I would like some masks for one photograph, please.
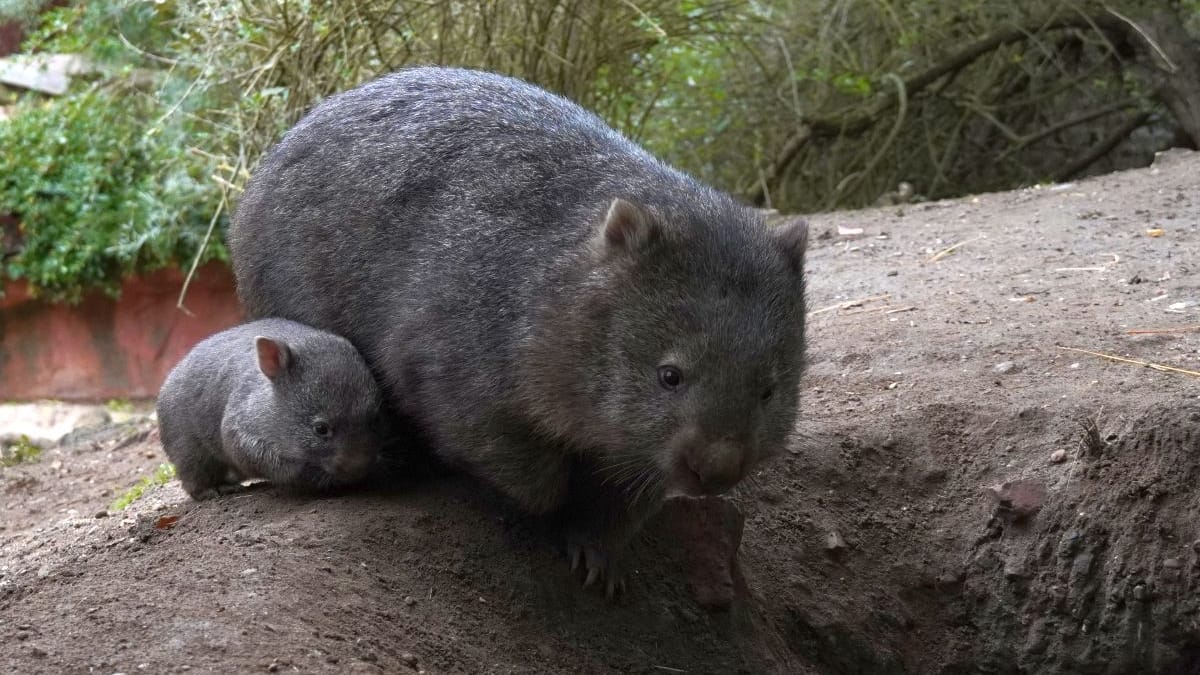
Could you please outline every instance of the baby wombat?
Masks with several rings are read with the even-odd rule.
[[[557,512],[565,518],[571,561],[586,564],[588,583],[605,577],[610,593],[619,580],[615,557],[641,522],[672,491],[694,495],[724,493],[785,444],[797,416],[798,384],[804,361],[804,256],[807,230],[801,222],[769,231],[756,211],[660,162],[577,105],[518,80],[478,71],[430,67],[400,71],[323,101],[265,156],[251,180],[231,226],[230,243],[242,301],[254,316],[285,316],[340,333],[356,345],[380,378],[392,406],[425,432],[439,455],[491,481],[532,513]]]
[[[288,489],[311,492],[363,480],[380,450],[380,390],[360,355],[346,339],[287,320],[263,319],[231,328],[201,341],[170,373],[156,401],[161,440],[188,494],[197,500],[215,495],[220,488],[253,478],[263,478]]]

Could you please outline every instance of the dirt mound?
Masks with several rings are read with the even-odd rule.
[[[987,673],[1200,673],[1200,488],[1200,379],[1062,348],[1066,347],[1200,371],[1200,299],[1199,156],[1180,152],[1150,169],[1101,177],[1084,183],[812,218],[811,305],[812,366],[804,389],[801,439],[733,498],[740,511],[672,504],[637,546],[630,595],[617,606],[577,586],[551,533],[462,477],[435,477],[393,490],[300,501],[263,487],[202,504],[189,502],[175,482],[154,489],[120,514],[105,511],[110,500],[164,459],[151,430],[76,442],[0,472],[0,670],[19,672],[280,672]],[[739,533],[743,541],[732,575],[707,574],[722,566]]]

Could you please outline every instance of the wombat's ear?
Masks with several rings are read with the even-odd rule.
[[[641,206],[621,198],[615,198],[609,206],[602,231],[604,247],[607,251],[637,252],[655,240],[659,235],[658,227],[650,216]]]
[[[262,336],[257,336],[255,340],[259,369],[264,375],[273,380],[283,373],[288,369],[291,359],[290,351],[285,343]]]
[[[808,229],[807,222],[802,219],[795,219],[789,223],[773,228],[772,233],[776,240],[783,250],[793,271],[799,274],[803,272],[804,262],[808,237]]]

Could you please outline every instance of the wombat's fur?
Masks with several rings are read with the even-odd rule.
[[[477,71],[431,67],[401,71],[323,101],[261,160],[232,223],[230,242],[242,300],[253,315],[289,317],[338,332],[352,341],[377,373],[393,406],[429,434],[437,453],[491,481],[531,512],[566,514],[572,559],[587,563],[589,582],[602,575],[615,584],[613,559],[637,524],[672,490],[692,494],[723,492],[784,445],[796,418],[804,350],[803,223],[768,232],[757,212],[661,163],[577,105],[520,81]]]
[[[363,479],[375,461],[381,445],[381,392],[358,351],[344,338],[283,319],[264,319],[235,327],[212,336],[199,343],[170,373],[159,394],[157,409],[162,444],[189,495],[198,500],[215,495],[221,488],[250,478],[264,478],[291,490],[312,491],[350,484]]]

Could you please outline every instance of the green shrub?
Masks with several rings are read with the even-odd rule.
[[[34,293],[51,300],[78,301],[87,289],[98,288],[115,295],[123,275],[175,265],[188,266],[199,252],[201,259],[226,259],[219,228],[224,224],[223,192],[217,179],[221,162],[203,149],[211,135],[190,113],[202,101],[190,99],[192,75],[187,69],[171,68],[128,40],[136,39],[152,50],[172,37],[169,25],[151,2],[109,1],[58,8],[44,14],[25,47],[30,51],[83,54],[92,64],[95,72],[75,83],[67,95],[49,99],[29,93],[7,112],[11,118],[0,125],[0,214],[13,214],[19,222],[19,250],[0,264],[0,276],[28,281]],[[218,234],[201,250],[211,223]]]
[[[45,102],[28,96],[15,108],[12,119],[0,126],[0,210],[18,216],[23,247],[3,268],[9,278],[27,280],[36,291],[56,300],[77,301],[84,290],[95,286],[114,293],[122,275],[189,261],[198,249],[220,195],[218,188],[207,176],[210,161],[188,155],[185,129],[171,129],[151,134],[149,122],[156,111],[136,95],[95,87]],[[224,257],[224,250],[216,243],[205,251],[206,257]]]
[[[14,466],[24,463],[38,461],[43,451],[41,447],[31,442],[27,436],[22,435],[15,443],[7,447],[0,446],[0,468]]]
[[[175,468],[171,463],[163,463],[158,465],[151,475],[142,477],[133,485],[116,498],[109,506],[109,511],[114,512],[123,511],[139,499],[148,491],[154,488],[165,484],[177,475]]]

